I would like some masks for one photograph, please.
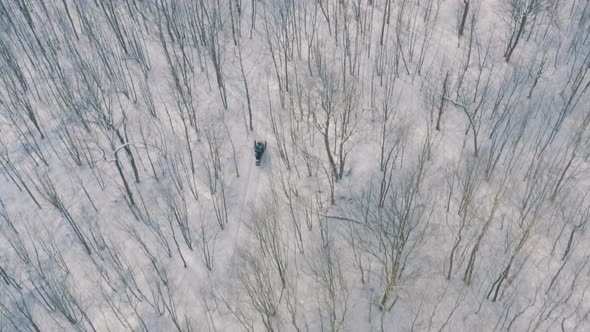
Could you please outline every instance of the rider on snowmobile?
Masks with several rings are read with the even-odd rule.
[[[256,141],[254,141],[254,148],[256,160],[260,160],[266,148],[266,142]]]

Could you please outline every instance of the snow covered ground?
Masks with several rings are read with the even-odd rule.
[[[0,1],[0,331],[590,331],[590,254],[588,226],[590,218],[590,111],[590,3],[582,0],[93,0],[33,1]],[[255,165],[253,146],[255,139],[269,143],[259,167]]]

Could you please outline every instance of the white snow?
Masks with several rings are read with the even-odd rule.
[[[306,0],[220,1],[202,0],[91,1],[69,0],[35,2],[7,1],[0,6],[0,331],[590,331],[589,198],[590,117],[588,96],[590,59],[588,2],[549,0],[471,0],[464,36],[456,36],[464,0]],[[530,15],[509,63],[503,56],[524,15]],[[229,107],[224,108],[213,59],[218,56]],[[268,142],[260,167],[254,165],[253,141]],[[247,95],[241,71],[239,46],[251,104],[253,131],[249,127]],[[532,2],[531,12],[521,11],[510,21],[509,4],[525,7]],[[337,174],[344,159],[340,180],[330,164],[324,139],[325,132]],[[386,171],[380,167],[382,148],[386,160],[389,147],[393,151]],[[129,151],[138,170],[136,182]],[[90,248],[88,255],[76,229]],[[441,105],[440,131],[435,129]],[[391,113],[387,122],[384,115],[387,104]],[[442,81],[449,76],[447,92]]]

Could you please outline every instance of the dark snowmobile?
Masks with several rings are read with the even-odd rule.
[[[260,161],[264,152],[266,149],[266,140],[264,143],[260,141],[257,142],[255,139],[254,143],[254,147],[256,163],[256,166],[260,166]]]

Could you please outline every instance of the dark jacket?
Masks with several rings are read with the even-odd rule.
[[[258,142],[255,141],[254,148],[256,154],[259,155],[263,155],[261,154],[265,151],[266,145],[266,143]]]

